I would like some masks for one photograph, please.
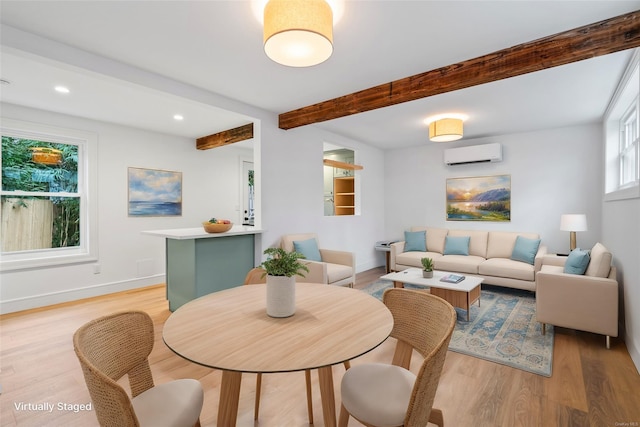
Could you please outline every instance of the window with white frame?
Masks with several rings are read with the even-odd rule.
[[[639,130],[638,109],[638,99],[636,98],[625,115],[623,117],[620,123],[620,136],[619,159],[620,178],[619,183],[620,188],[624,188],[631,185],[637,184],[639,177],[638,157],[639,151],[639,138],[640,134]]]
[[[1,229],[0,240],[2,256],[0,260],[1,270],[8,270],[93,261],[97,259],[97,206],[89,194],[94,192],[96,187],[96,136],[90,133],[6,119],[2,119],[1,131],[2,141],[2,173],[0,177],[1,215]]]
[[[605,140],[605,201],[640,197],[640,52],[636,49],[609,105],[605,114],[604,132]]]

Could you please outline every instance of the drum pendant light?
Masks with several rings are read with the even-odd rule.
[[[306,67],[320,64],[329,58],[333,51],[333,13],[329,4],[324,0],[269,0],[264,9],[264,46],[265,52],[270,59],[283,65],[294,67]]]

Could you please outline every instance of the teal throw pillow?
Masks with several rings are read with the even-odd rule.
[[[590,256],[588,251],[577,248],[572,250],[567,259],[565,263],[564,269],[564,273],[570,274],[583,275],[588,267],[590,260]]]
[[[406,252],[415,251],[426,252],[426,231],[417,231],[413,232],[409,231],[404,231],[405,239],[405,246],[404,251]]]
[[[540,243],[540,239],[531,239],[520,236],[517,236],[515,245],[511,256],[511,260],[525,262],[529,264],[534,265],[535,259]]]
[[[453,236],[445,236],[445,242],[444,255],[469,255],[469,248],[470,236],[459,236],[461,237]]]
[[[316,261],[322,261],[320,252],[317,243],[316,239],[312,238],[311,239],[300,241],[294,241],[293,243],[295,251],[304,255],[307,260]]]

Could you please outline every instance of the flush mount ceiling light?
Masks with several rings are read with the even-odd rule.
[[[54,89],[56,92],[66,94],[70,93],[70,91],[67,87],[59,85],[57,86],[55,86]]]
[[[264,46],[265,52],[270,59],[283,65],[294,67],[306,67],[316,65],[323,62],[329,58],[333,51],[333,12],[330,5],[324,0],[269,0],[264,9]]]
[[[463,138],[463,122],[466,118],[466,115],[456,114],[444,114],[442,115],[434,116],[424,121],[429,127],[429,139],[434,142],[450,142]]]

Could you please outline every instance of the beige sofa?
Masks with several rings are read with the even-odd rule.
[[[306,261],[309,271],[301,281],[312,283],[318,283],[354,287],[356,270],[355,261],[355,254],[351,252],[318,248],[321,256],[321,261]],[[314,233],[303,233],[284,235],[281,239],[281,248],[289,252],[294,251],[294,241],[303,241],[314,238],[318,246],[318,236]]]
[[[606,335],[606,347],[610,349],[610,336],[618,337],[618,306],[619,296],[618,283],[616,277],[616,268],[611,265],[612,255],[602,244],[597,243],[591,250],[589,263],[584,275],[568,274],[563,272],[567,257],[551,256],[545,256],[541,270],[537,273],[536,312],[537,320],[542,323],[544,333],[546,324]]]
[[[484,278],[484,283],[532,291],[536,290],[535,275],[541,268],[543,257],[546,253],[546,247],[540,243],[533,265],[524,262],[512,260],[511,257],[518,235],[530,239],[539,239],[539,235],[535,233],[529,233],[448,229],[416,226],[411,228],[411,231],[426,231],[426,252],[416,251],[405,252],[405,241],[397,242],[391,245],[390,260],[390,270],[398,271],[413,267],[421,268],[420,258],[429,257],[434,260],[435,269],[446,271],[480,276]],[[469,236],[469,255],[444,255],[446,235],[456,237]]]

